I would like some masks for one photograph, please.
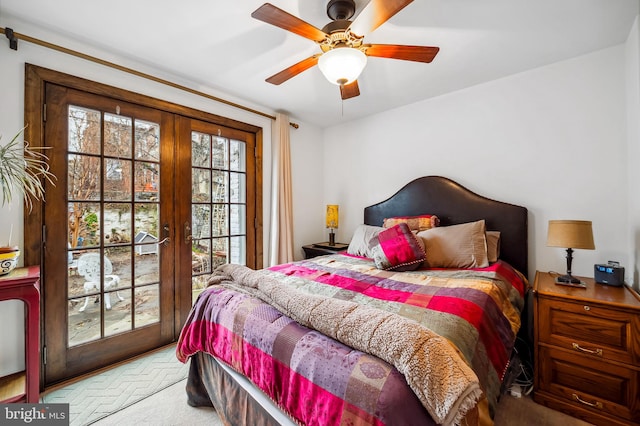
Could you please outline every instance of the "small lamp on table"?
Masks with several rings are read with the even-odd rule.
[[[330,228],[329,239],[329,246],[335,246],[335,236],[334,229],[338,229],[339,219],[339,205],[326,205],[326,228]]]
[[[556,277],[555,284],[586,288],[586,283],[573,276],[571,270],[573,249],[587,249],[591,250],[595,249],[591,221],[571,220],[550,220],[548,226],[547,246],[566,248],[567,253],[566,257],[567,261],[567,271],[566,275]]]

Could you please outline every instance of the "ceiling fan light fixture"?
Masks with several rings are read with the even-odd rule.
[[[356,80],[363,70],[367,62],[367,57],[364,52],[356,48],[346,47],[340,47],[329,50],[320,56],[318,63],[319,68],[327,80],[332,83],[338,85],[344,85],[349,84]]]

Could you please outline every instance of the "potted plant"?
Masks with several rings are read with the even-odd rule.
[[[34,200],[44,200],[45,195],[44,186],[44,180],[54,183],[55,176],[49,170],[48,157],[34,148],[20,138],[25,128],[23,128],[5,145],[0,145],[0,189],[2,193],[2,205],[10,203],[17,192],[23,194],[26,207],[31,211]],[[0,275],[6,274],[15,268],[20,254],[19,248],[11,244],[11,230],[9,240],[5,246],[0,243]]]

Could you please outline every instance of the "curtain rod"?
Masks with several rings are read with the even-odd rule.
[[[211,95],[167,80],[126,67],[92,56],[54,44],[19,33],[14,32],[11,28],[4,28],[0,27],[0,33],[4,33],[9,40],[11,49],[17,50],[17,41],[21,40],[41,46],[109,67],[140,77],[159,83],[224,104],[275,120],[275,116]],[[298,123],[290,122],[290,126],[296,129],[300,128]]]

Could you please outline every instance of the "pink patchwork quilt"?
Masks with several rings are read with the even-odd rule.
[[[487,268],[468,270],[420,270],[408,272],[378,270],[371,260],[345,255],[332,255],[277,266],[260,271],[246,271],[236,265],[226,265],[214,273],[213,284],[199,296],[182,331],[177,348],[177,357],[184,362],[196,352],[209,353],[247,377],[297,423],[309,425],[367,424],[417,424],[458,423],[464,418],[472,418],[477,407],[487,405],[490,413],[496,404],[520,323],[520,313],[527,284],[526,279],[508,264],[500,261]]]

